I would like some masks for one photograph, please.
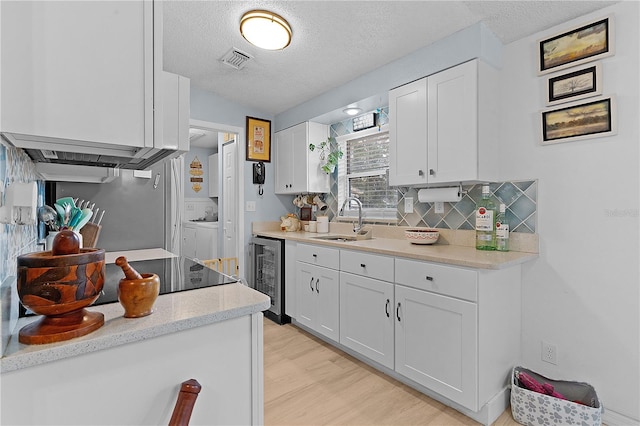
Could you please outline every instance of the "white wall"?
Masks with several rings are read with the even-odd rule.
[[[505,172],[504,180],[539,178],[538,209],[538,230],[540,237],[540,258],[524,267],[523,276],[522,322],[523,326],[522,341],[523,365],[551,377],[585,381],[594,385],[605,406],[605,420],[616,413],[638,421],[640,417],[639,367],[640,329],[639,257],[639,114],[639,6],[638,2],[623,2],[611,7],[550,29],[506,46],[503,59],[501,104],[503,117],[501,156]],[[617,95],[619,129],[617,136],[546,146],[540,146],[540,110],[544,108],[545,77],[536,74],[538,40],[602,17],[614,12],[615,28],[615,56],[602,59],[603,93]],[[557,345],[558,366],[541,361],[541,340]]]

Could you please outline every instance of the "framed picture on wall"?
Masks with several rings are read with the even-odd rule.
[[[270,149],[271,121],[247,116],[246,119],[246,161],[255,161],[270,162]]]
[[[547,105],[553,105],[569,101],[576,100],[599,95],[602,93],[601,74],[601,67],[599,62],[594,64],[565,74],[547,78]]]
[[[538,74],[544,74],[588,62],[614,54],[614,43],[613,16],[607,17],[560,34],[539,41],[539,69]]]
[[[611,96],[599,98],[588,102],[580,101],[562,105],[562,107],[543,111],[541,115],[542,121],[542,144],[545,145],[586,139],[614,135],[617,131],[615,98]]]

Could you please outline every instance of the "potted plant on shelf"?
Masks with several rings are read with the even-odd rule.
[[[308,148],[313,152],[317,148],[320,152],[320,160],[326,162],[322,166],[323,171],[328,174],[333,173],[340,159],[342,158],[343,154],[334,137],[329,137],[327,140],[323,141],[317,145],[310,143]]]

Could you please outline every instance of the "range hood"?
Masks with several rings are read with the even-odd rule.
[[[36,163],[47,163],[51,164],[85,166],[143,170],[162,160],[180,155],[187,150],[168,149],[160,147],[148,148],[142,148],[63,139],[13,133],[2,133],[3,137],[14,146],[23,150]]]
[[[35,168],[37,173],[41,179],[47,181],[68,182],[91,183],[108,183],[120,176],[120,169],[116,168],[110,168],[90,166],[46,163],[36,163]]]

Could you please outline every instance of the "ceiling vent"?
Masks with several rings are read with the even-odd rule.
[[[252,56],[244,52],[243,52],[236,48],[231,48],[221,59],[223,63],[233,68],[238,69],[242,69],[249,60],[252,59]]]

